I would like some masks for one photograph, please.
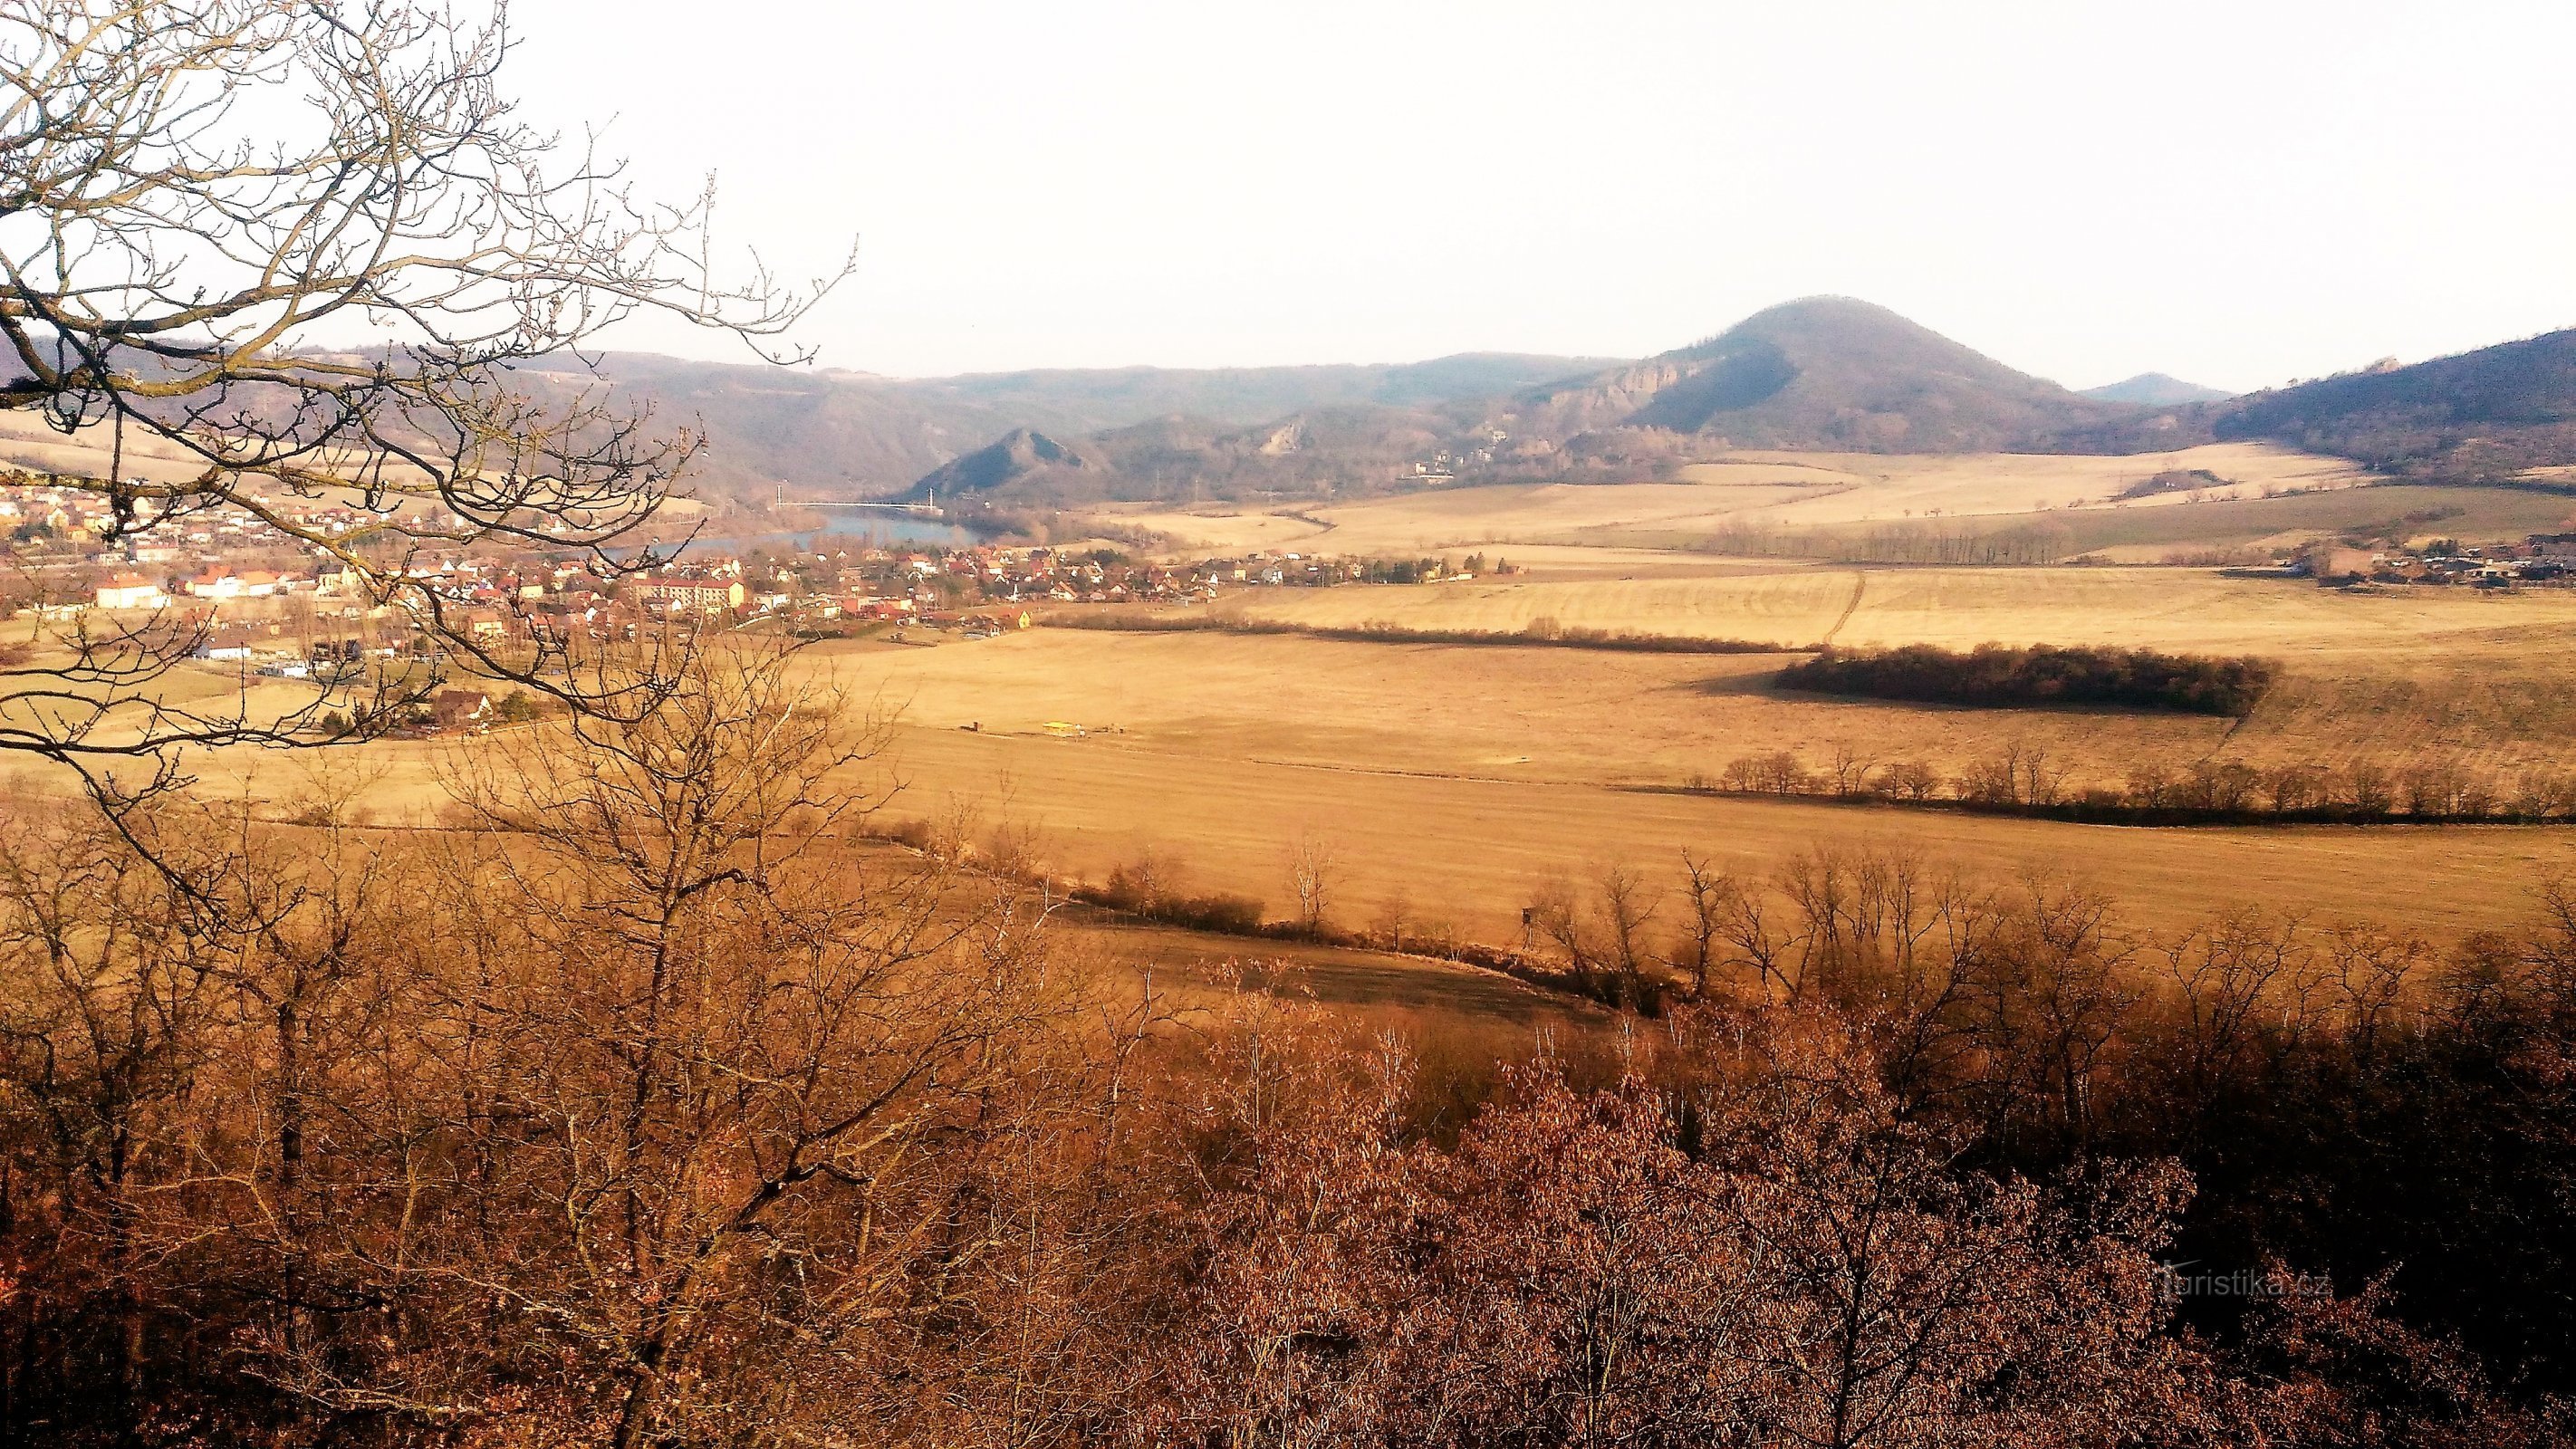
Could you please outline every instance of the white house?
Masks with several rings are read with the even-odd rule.
[[[157,581],[132,573],[118,573],[96,588],[96,605],[103,609],[155,609],[167,606],[169,599]]]

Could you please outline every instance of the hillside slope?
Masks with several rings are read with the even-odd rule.
[[[1022,430],[927,474],[904,496],[918,500],[933,494],[952,502],[1052,506],[1110,501],[1186,502],[1274,494],[1314,496],[1355,489],[1410,473],[1414,461],[1434,455],[1458,432],[1458,420],[1438,413],[1371,405],[1313,408],[1246,429],[1180,414],[1091,434],[1071,444]]]
[[[2405,366],[2388,365],[2241,398],[2210,411],[2207,426],[2221,439],[2266,439],[2356,459],[2386,472],[2441,482],[2509,480],[2576,469],[2576,328]]]

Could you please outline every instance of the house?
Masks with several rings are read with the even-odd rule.
[[[132,573],[119,573],[97,587],[96,594],[97,607],[104,609],[156,609],[168,605],[169,599],[157,581]]]
[[[185,584],[186,592],[195,597],[220,600],[240,597],[243,591],[242,581],[228,569],[221,566],[212,566]]]
[[[464,689],[441,690],[431,701],[432,722],[440,731],[458,731],[479,732],[490,724],[491,704],[489,696],[484,691]]]
[[[667,610],[694,610],[712,612],[741,608],[747,593],[739,580],[659,576],[633,579],[628,585],[637,601],[649,607],[657,605]]]

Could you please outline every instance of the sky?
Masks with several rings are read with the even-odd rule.
[[[2576,6],[2565,3],[2101,3],[1519,2],[1033,0],[514,0],[519,48],[502,74],[531,122],[602,135],[647,192],[683,197],[717,174],[719,255],[751,246],[790,275],[830,269],[856,239],[860,270],[801,325],[822,366],[896,375],[1142,364],[1182,367],[1401,361],[1479,350],[1641,357],[1711,335],[1770,303],[1827,292],[1878,302],[2009,364],[2080,388],[2154,370],[2237,391],[2576,325],[2576,114],[2564,101]],[[608,345],[743,360],[740,342],[662,324],[630,324]]]

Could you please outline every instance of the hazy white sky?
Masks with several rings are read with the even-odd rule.
[[[2576,325],[2576,108],[2567,91],[2576,3],[2408,3],[1821,3],[1817,0],[1519,3],[1082,3],[1078,0],[516,0],[512,82],[532,120],[608,122],[608,146],[666,195],[720,173],[723,241],[753,243],[792,272],[826,266],[855,233],[862,272],[807,325],[825,365],[896,374],[1147,363],[1177,366],[1411,360],[1468,349],[1640,356],[1692,341],[1779,299],[1830,291],[1878,301],[2013,365],[2081,387],[2152,369],[2235,390]],[[683,332],[637,329],[614,344],[728,358],[741,350]]]

